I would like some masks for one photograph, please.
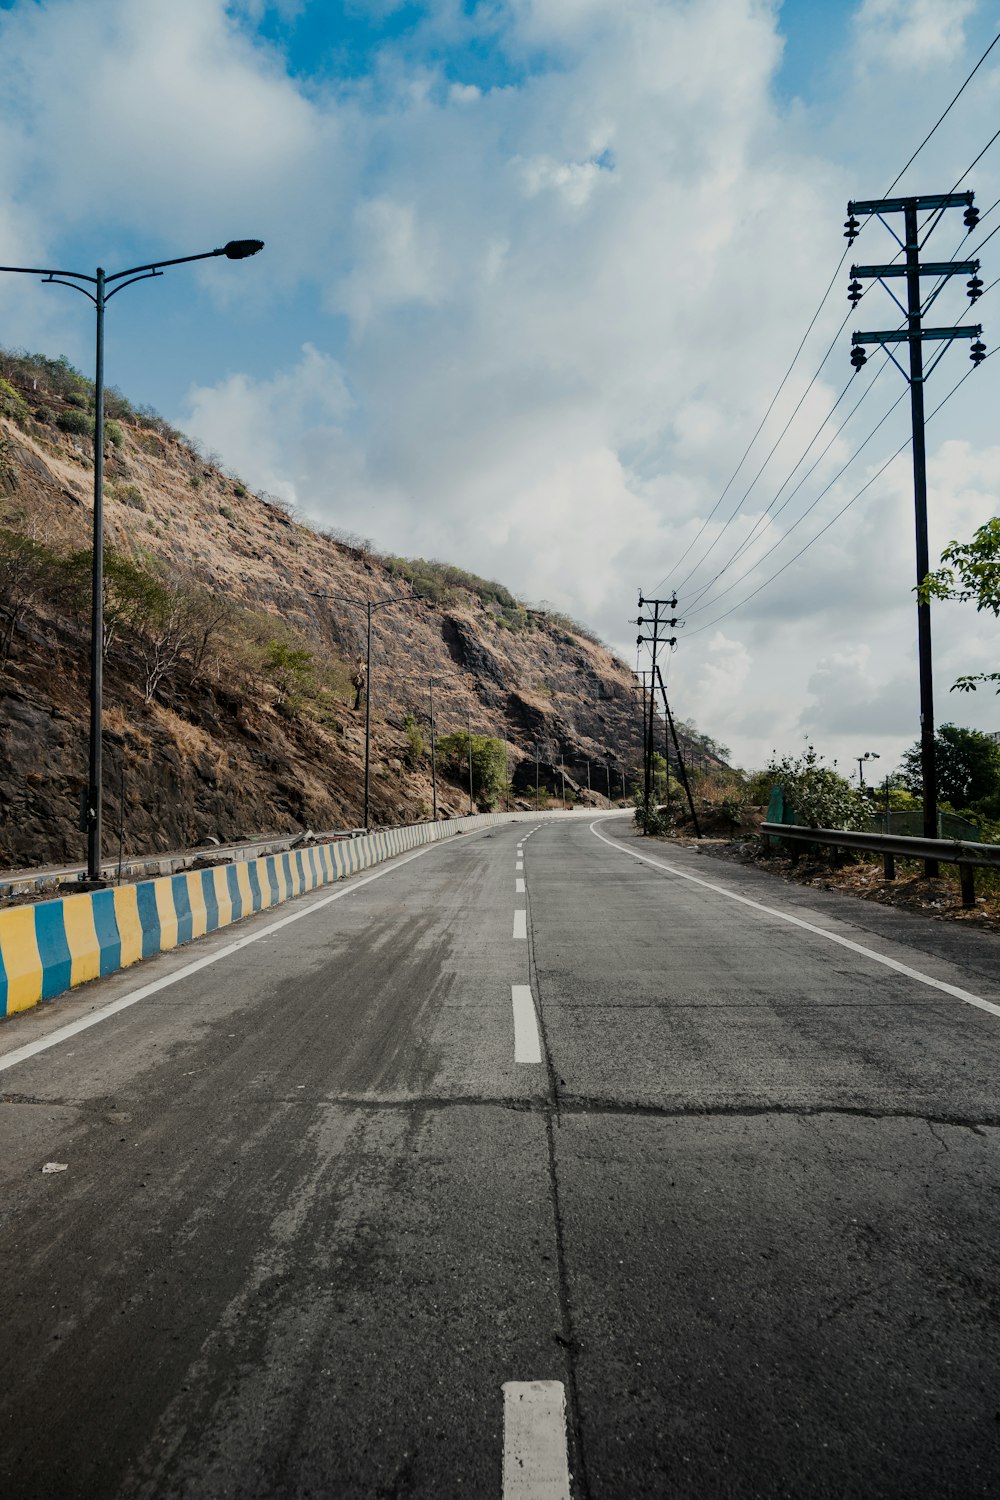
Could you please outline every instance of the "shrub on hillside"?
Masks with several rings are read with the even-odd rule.
[[[29,420],[30,412],[27,404],[19,393],[7,380],[0,378],[0,415],[14,421],[19,425],[24,426]]]
[[[92,415],[84,411],[72,407],[57,416],[56,425],[63,432],[73,435],[92,435],[94,424]]]

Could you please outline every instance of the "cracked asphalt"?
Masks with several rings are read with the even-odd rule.
[[[515,896],[515,847],[530,825],[503,825],[392,863],[378,880],[288,904],[302,919],[274,931],[273,912],[239,925],[260,939],[0,1075],[0,1330],[0,1494],[19,1498],[501,1496],[504,1381],[558,1381],[564,1385],[573,1497],[995,1497],[1000,1486],[999,1018],[726,893],[796,916],[923,974],[1000,1004],[1000,944],[990,934],[962,931],[637,839],[625,819],[599,823],[576,814],[543,823],[524,845],[525,896]],[[232,942],[232,929],[0,1025],[0,1057]],[[531,985],[542,1043],[542,1065],[515,1064],[511,986]],[[528,942],[511,940],[514,906],[527,906]],[[637,849],[679,873],[635,861]]]

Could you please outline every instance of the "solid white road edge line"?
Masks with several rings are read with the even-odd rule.
[[[170,974],[143,986],[92,1013],[17,1049],[0,1056],[0,1073],[74,1036],[164,989],[301,919],[349,895],[407,863],[443,846],[435,843],[391,860],[386,866],[327,896],[197,960]]]
[[[1000,1006],[961,988],[934,978],[838,934],[833,933],[803,919],[770,907],[688,873],[664,862],[628,849],[598,832],[595,824],[590,824],[590,830],[599,839],[620,852],[747,906],[810,932],[917,981],[994,1015],[1000,1018]]]
[[[525,882],[523,877],[516,877],[515,882],[515,894],[524,894],[526,889]]]
[[[503,1383],[504,1415],[503,1500],[571,1500],[567,1446],[564,1385],[559,1381],[510,1382]]]
[[[514,1042],[515,1064],[540,1064],[542,1060],[540,1039],[538,1030],[536,1013],[531,988],[526,985],[512,985],[512,1005],[514,1025]]]
[[[526,925],[526,912],[523,908],[514,910],[513,939],[518,940],[526,940],[527,936]]]

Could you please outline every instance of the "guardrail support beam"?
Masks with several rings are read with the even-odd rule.
[[[973,867],[964,863],[958,865],[963,909],[972,909],[976,906],[975,883],[975,872]]]

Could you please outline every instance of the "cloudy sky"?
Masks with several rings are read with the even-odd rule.
[[[0,263],[112,270],[253,235],[267,242],[255,261],[183,267],[128,291],[109,311],[107,376],[134,400],[151,403],[254,485],[292,499],[306,518],[363,533],[386,551],[452,560],[585,620],[635,664],[636,592],[677,589],[684,626],[668,669],[675,705],[751,767],[810,738],[832,758],[879,751],[884,770],[917,735],[912,477],[908,402],[903,377],[879,355],[848,385],[851,328],[894,328],[900,315],[877,285],[844,327],[848,260],[837,272],[847,200],[884,194],[1000,29],[1000,4],[973,0],[163,0],[0,0]],[[999,359],[976,369],[928,426],[932,557],[996,512],[1000,480]],[[900,181],[900,193],[974,189],[984,223],[965,241],[960,211],[947,214],[927,245],[936,260],[970,252],[1000,221],[1000,140],[967,172],[1000,124],[1000,44]],[[0,275],[0,342],[92,363],[92,328],[82,299],[22,277]],[[996,666],[998,626],[964,605],[935,609],[937,718],[1000,729],[996,695],[948,695],[957,674]],[[982,320],[986,344],[1000,343],[1000,287],[969,312],[958,280],[936,302],[933,322]],[[927,386],[931,411],[969,370],[967,345],[953,344]],[[889,260],[897,246],[874,220],[855,247],[859,261]],[[778,399],[746,452],[832,277],[835,281]],[[982,249],[984,281],[1000,276],[1000,234]]]

